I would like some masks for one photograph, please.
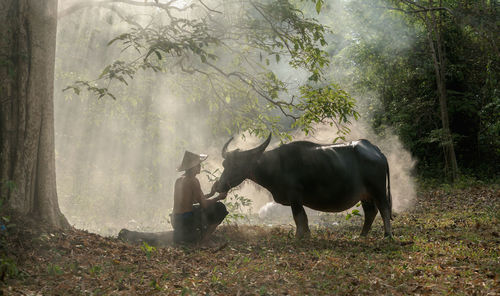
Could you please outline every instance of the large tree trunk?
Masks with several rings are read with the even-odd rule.
[[[0,179],[1,183],[0,196],[7,201],[7,206],[19,213],[33,217],[50,226],[57,227],[70,227],[67,221],[60,211],[56,189],[55,162],[53,94],[57,17],[57,0],[1,0],[0,5],[0,95],[1,102],[0,115]],[[14,187],[5,185],[7,184],[14,184]]]
[[[426,16],[425,20],[427,28],[427,34],[433,60],[440,106],[440,111],[442,126],[442,142],[445,164],[445,171],[447,176],[453,181],[455,181],[459,172],[455,153],[453,140],[449,122],[447,102],[448,98],[447,99],[446,79],[445,75],[446,71],[446,59],[443,45],[441,29],[441,12],[436,13],[431,11],[430,13],[430,18]],[[434,8],[433,1],[431,0],[429,3],[430,8]],[[442,3],[440,2],[438,7],[442,7]]]

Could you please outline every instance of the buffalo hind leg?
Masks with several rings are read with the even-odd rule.
[[[306,238],[310,237],[310,230],[308,224],[308,220],[307,215],[302,205],[298,204],[292,204],[291,206],[294,219],[296,226],[296,237],[299,238]]]
[[[371,228],[373,222],[376,216],[378,211],[377,208],[373,202],[363,201],[362,202],[362,206],[364,213],[364,224],[362,229],[361,236],[366,236]]]
[[[390,219],[391,217],[391,208],[384,194],[381,199],[376,199],[376,203],[378,210],[379,210],[383,220],[384,228],[384,237],[388,238],[392,238],[392,232]]]

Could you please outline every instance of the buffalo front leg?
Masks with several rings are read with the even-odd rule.
[[[303,206],[299,204],[292,204],[291,206],[294,219],[296,226],[296,238],[306,238],[310,237],[310,230],[308,224],[308,218]]]
[[[362,206],[364,213],[364,224],[362,229],[361,236],[366,236],[371,228],[373,222],[376,216],[378,211],[374,203],[366,201],[362,201]]]

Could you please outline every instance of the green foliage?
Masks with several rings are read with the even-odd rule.
[[[103,268],[99,265],[92,265],[89,270],[89,273],[92,275],[97,276],[102,272]]]
[[[15,191],[17,187],[16,186],[15,182],[11,180],[3,180],[1,181],[0,182],[0,213],[3,211],[2,207],[7,200],[9,193],[10,192]]]
[[[153,255],[157,251],[155,247],[153,246],[151,246],[145,242],[144,241],[142,247],[141,245],[141,250],[145,253],[146,257],[148,260],[151,259],[151,255]]]
[[[330,63],[325,52],[316,45],[325,46],[326,42],[324,37],[325,27],[313,19],[309,19],[305,18],[303,13],[290,2],[286,0],[276,0],[278,1],[260,2],[253,2],[252,6],[262,18],[249,19],[249,29],[248,33],[250,44],[256,44],[258,49],[261,49],[270,55],[275,55],[279,63],[279,54],[287,53],[290,57],[289,64],[294,68],[302,68],[308,70],[311,74],[308,79],[314,82],[320,80],[322,72],[321,69]],[[262,21],[268,22],[270,26],[267,30],[262,30]],[[318,0],[315,5],[318,12],[321,10],[322,1]]]
[[[10,180],[7,180],[0,183],[1,190],[0,191],[0,252],[2,252],[0,259],[0,282],[10,278],[15,278],[20,277],[21,273],[14,259],[4,254],[5,250],[4,249],[6,245],[6,237],[8,234],[8,230],[15,226],[15,224],[11,223],[11,219],[9,215],[4,215],[4,205],[8,198],[1,193],[12,191],[16,189],[16,183]]]
[[[0,259],[0,280],[4,281],[5,279],[12,278],[17,278],[20,274],[20,272],[16,263],[12,258],[3,255]]]
[[[500,161],[500,143],[498,139],[499,113],[498,74],[500,70],[500,61],[498,53],[499,38],[494,29],[499,12],[491,2],[484,3],[463,1],[443,1],[437,8],[438,2],[423,1],[416,3],[409,1],[351,1],[345,4],[345,14],[349,14],[349,27],[356,27],[356,38],[351,38],[346,32],[347,45],[335,59],[336,65],[343,66],[348,74],[344,80],[351,92],[360,97],[377,95],[364,103],[367,111],[361,115],[373,118],[372,124],[381,133],[387,125],[393,127],[405,145],[418,160],[417,165],[419,174],[429,177],[444,176],[442,167],[445,167],[444,147],[450,139],[443,134],[434,65],[429,44],[428,33],[435,34],[439,30],[446,57],[445,64],[445,73],[449,121],[456,155],[461,170],[481,178],[499,174],[498,166],[491,165]],[[431,26],[432,17],[439,21],[438,29]],[[434,10],[421,9],[434,4]],[[437,43],[436,35],[432,35],[430,39]],[[333,28],[342,33],[342,28]]]
[[[307,115],[297,124],[308,130],[316,121],[311,114],[318,110],[329,117],[336,116],[341,118],[332,118],[345,133],[345,117],[353,115],[353,104],[338,105],[324,102],[314,103],[312,87],[306,83],[326,83],[323,70],[329,65],[329,58],[324,49],[327,44],[325,37],[326,27],[300,9],[295,2],[285,0],[224,3],[217,14],[208,15],[212,11],[205,5],[194,4],[185,9],[198,13],[198,18],[182,17],[171,12],[178,9],[170,4],[151,4],[159,9],[150,15],[150,21],[145,23],[139,16],[115,14],[129,25],[129,29],[108,41],[107,46],[120,46],[122,56],[105,67],[97,79],[90,81],[79,79],[63,89],[72,91],[79,96],[83,89],[100,98],[108,96],[114,99],[118,96],[113,89],[114,81],[128,85],[137,75],[139,70],[150,70],[161,73],[181,73],[192,75],[192,83],[199,84],[203,90],[197,95],[190,85],[187,96],[206,103],[212,114],[214,129],[232,134],[236,132],[247,131],[262,133],[269,130],[283,138],[291,138],[287,132],[290,124],[289,119],[297,120],[304,111]],[[303,88],[308,88],[306,99],[296,104],[288,95],[289,90],[295,91],[292,86],[275,72],[276,66],[285,62],[289,69],[308,74],[307,82],[299,81]],[[312,0],[316,13],[320,13],[324,5],[324,0]],[[329,94],[327,86],[324,90],[318,89],[315,95]],[[315,106],[308,109],[308,102]]]
[[[331,126],[335,124],[342,136],[338,138],[344,139],[343,135],[347,135],[350,131],[346,124],[350,123],[351,117],[358,120],[359,113],[354,110],[355,104],[354,99],[337,85],[333,83],[325,87],[315,88],[306,85],[300,88],[301,96],[301,101],[298,105],[298,108],[304,111],[300,118],[295,122],[294,126],[301,127],[308,135],[314,123],[329,123]]]
[[[246,220],[248,221],[248,214],[250,214],[250,210],[252,205],[252,200],[249,199],[236,193],[235,193],[228,196],[224,202],[229,213],[225,218],[224,223],[229,224],[238,224],[238,222]]]
[[[63,268],[55,264],[49,263],[47,266],[46,271],[48,275],[54,276],[58,276],[64,274]]]
[[[99,99],[105,96],[108,96],[115,100],[115,96],[111,93],[107,87],[98,87],[97,85],[92,82],[86,81],[77,81],[72,85],[70,85],[63,89],[63,91],[72,90],[73,90],[75,94],[79,95],[81,91],[81,87],[85,88],[89,91],[94,93]]]
[[[349,212],[347,213],[345,218],[346,220],[350,220],[352,217],[357,216],[361,217],[360,211],[357,209],[353,209],[349,214]],[[359,203],[357,204],[356,205],[357,208],[361,206],[361,204]]]
[[[5,180],[7,181],[1,182],[3,183],[2,185],[4,188],[9,190],[12,191],[16,189],[16,185],[14,181],[10,180]]]
[[[238,222],[248,220],[248,216],[250,213],[252,204],[252,200],[244,196],[240,195],[236,193],[231,193],[225,198],[224,203],[229,213],[224,220],[224,223],[229,224],[238,224]],[[222,172],[218,169],[212,171],[205,169],[201,172],[203,172],[209,181],[210,182],[214,182],[218,180]]]
[[[151,287],[155,290],[158,291],[162,291],[162,289],[159,284],[159,282],[155,279],[151,280],[151,281],[149,285]]]
[[[6,231],[11,228],[15,226],[15,224],[11,222],[11,217],[8,215],[4,215],[4,209],[5,211],[4,205],[7,201],[7,197],[3,195],[0,195],[0,242],[4,244],[4,236]],[[7,180],[3,182],[0,182],[2,190],[0,192],[5,192],[12,191],[16,190],[16,183],[10,180]]]
[[[498,188],[500,181],[500,176],[490,176],[490,178],[481,177],[480,179],[474,175],[461,173],[458,177],[453,183],[444,183],[441,179],[437,178],[419,178],[418,181],[419,186],[421,189],[426,191],[431,190],[442,190],[449,193],[454,192],[458,190],[465,190],[469,188],[475,188],[489,186],[493,188]]]

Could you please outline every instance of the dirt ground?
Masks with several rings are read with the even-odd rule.
[[[14,226],[1,231],[0,291],[5,295],[436,295],[500,295],[500,192],[498,188],[485,186],[458,190],[430,190],[419,194],[414,210],[398,215],[393,222],[394,240],[383,239],[382,222],[378,215],[368,238],[359,238],[363,217],[356,217],[345,223],[331,227],[313,226],[311,239],[297,241],[294,237],[294,229],[289,226],[222,226],[216,232],[210,246],[202,247],[171,246],[167,247],[154,247],[147,244],[129,244],[112,237],[105,237],[76,229],[60,232],[51,232],[30,221],[10,221]]]

